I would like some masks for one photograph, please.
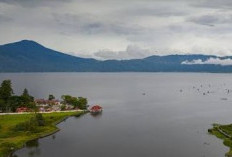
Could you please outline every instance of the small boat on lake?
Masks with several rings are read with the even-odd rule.
[[[102,107],[98,105],[95,105],[90,108],[90,113],[93,114],[97,114],[102,112]]]

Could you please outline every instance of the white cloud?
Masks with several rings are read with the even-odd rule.
[[[92,57],[101,60],[107,60],[111,59],[116,60],[137,59],[139,59],[147,57],[152,55],[153,54],[150,50],[146,49],[143,49],[135,45],[128,45],[126,49],[127,50],[120,51],[106,50],[108,49],[101,50],[90,55],[92,56],[81,53],[78,55],[82,57],[88,57],[86,58]]]
[[[207,64],[220,65],[225,66],[232,65],[232,59],[228,58],[224,59],[218,58],[214,58],[210,57],[210,58],[204,61],[200,59],[193,60],[191,61],[187,61],[187,60],[182,62],[181,64],[185,64],[190,65],[199,64],[203,65],[201,64]]]

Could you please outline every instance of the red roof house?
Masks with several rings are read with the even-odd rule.
[[[28,110],[28,108],[26,107],[20,107],[16,109],[16,112],[27,112]]]
[[[90,112],[95,112],[93,113],[97,112],[101,112],[102,111],[102,107],[98,105],[95,105],[91,107]]]

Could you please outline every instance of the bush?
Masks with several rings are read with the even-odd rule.
[[[43,126],[45,125],[45,121],[42,115],[43,114],[36,114],[35,116],[30,118],[30,120],[20,123],[15,126],[14,131],[27,131],[34,132],[36,131],[38,126]]]
[[[66,106],[64,105],[61,106],[61,111],[64,111],[66,108]]]
[[[45,125],[45,121],[42,114],[41,113],[37,113],[39,114],[36,114],[36,120],[38,124],[38,126],[44,126]]]
[[[35,117],[32,117],[30,120],[17,124],[14,129],[16,131],[35,131],[37,126],[38,125],[36,120]]]

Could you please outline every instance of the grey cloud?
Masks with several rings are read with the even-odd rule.
[[[228,9],[232,8],[232,1],[230,0],[205,0],[201,1],[195,1],[195,4],[194,2],[193,6],[198,7],[212,8],[215,9]]]
[[[55,7],[54,6],[68,2],[70,2],[73,0],[0,0],[0,3],[5,3],[13,5],[19,5],[23,7],[39,7],[44,6],[48,7],[51,6]]]
[[[204,25],[213,26],[217,24],[231,24],[232,22],[232,15],[230,14],[223,14],[221,13],[217,14],[218,13],[211,15],[205,15],[196,17],[192,17],[188,19],[187,20],[187,21],[192,22],[198,24]]]
[[[139,26],[135,25],[131,25],[127,23],[119,23],[112,21],[114,20],[108,21],[104,21],[100,19],[100,17],[89,14],[73,15],[75,14],[53,14],[54,19],[60,29],[69,34],[70,33],[74,33],[93,34],[111,34],[111,33],[120,35],[131,34],[135,34],[139,32],[142,28]]]
[[[128,10],[128,8],[122,13],[124,14],[136,16],[157,16],[162,17],[177,16],[181,16],[186,15],[189,13],[184,10],[180,9],[175,9],[174,6],[164,6],[166,7],[162,6],[145,6],[147,7],[130,8]]]
[[[137,46],[133,45],[129,45],[126,49],[125,51],[117,51],[107,50],[103,50],[96,52],[93,54],[95,58],[97,58],[101,60],[110,59],[114,59],[118,60],[125,59],[133,59],[144,58],[148,56],[152,55],[152,53],[151,51],[147,49],[143,49]]]
[[[0,14],[0,23],[3,24],[3,23],[13,21],[13,19],[7,16]]]

